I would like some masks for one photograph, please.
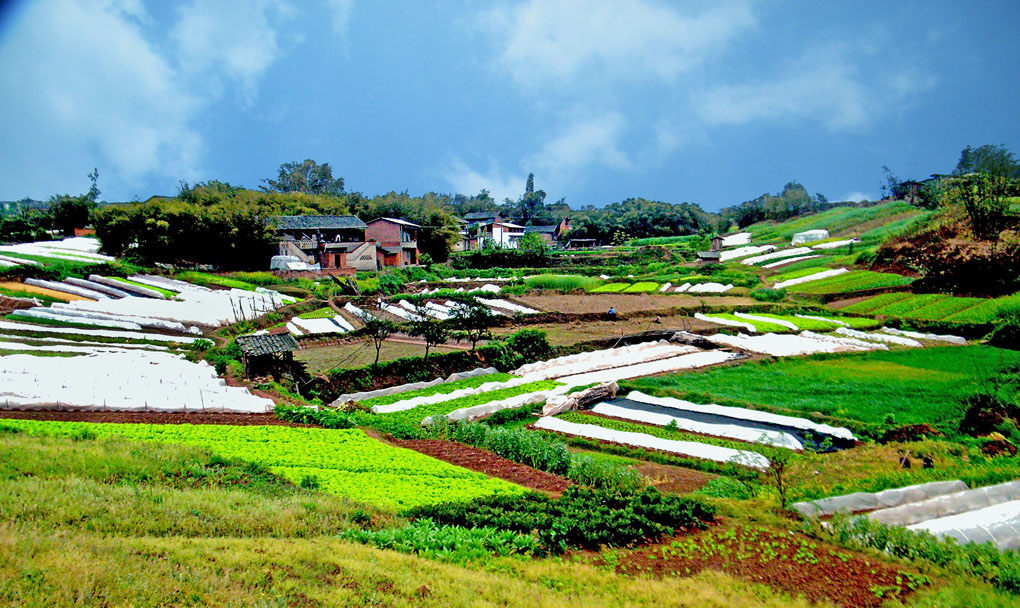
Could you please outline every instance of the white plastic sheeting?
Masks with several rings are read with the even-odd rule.
[[[685,345],[672,344],[665,341],[647,342],[626,347],[585,352],[527,364],[515,370],[512,374],[526,378],[530,382],[590,372],[692,353],[699,352],[697,348]]]
[[[409,398],[389,404],[372,406],[372,412],[379,414],[384,414],[410,410],[422,405],[426,405],[443,402],[462,397],[478,395],[496,390],[514,387],[529,382],[521,378],[513,378],[507,381],[493,382],[487,382],[477,387],[460,389],[447,393],[440,393]]]
[[[841,321],[837,319],[816,316],[797,314],[796,313],[796,317],[805,319],[818,321],[823,322],[831,323],[838,326],[849,327],[848,323]]]
[[[78,354],[86,354],[120,352],[127,352],[132,349],[127,349],[115,344],[61,344],[31,345],[20,342],[0,341],[0,350],[21,351],[56,352]]]
[[[761,254],[775,250],[777,247],[770,245],[764,245],[762,246],[747,246],[732,250],[720,252],[720,261],[725,261],[755,255]]]
[[[133,323],[137,324],[144,328],[159,329],[184,333],[188,331],[182,323],[158,319],[110,314],[76,309],[64,303],[55,303],[50,307],[45,309],[48,313],[66,316],[68,321],[88,324],[90,319],[100,319]]]
[[[724,293],[733,288],[733,284],[728,284],[724,285],[720,283],[712,282],[707,283],[697,284],[690,287],[687,291],[689,293]]]
[[[18,330],[49,334],[68,334],[110,338],[146,340],[173,343],[190,344],[201,338],[136,332],[96,329],[73,328],[27,324],[0,320],[0,329],[11,331]]]
[[[305,332],[291,321],[288,321],[285,326],[289,333],[296,337],[300,337],[305,335]]]
[[[5,266],[28,265],[34,266],[38,266],[43,265],[39,262],[35,261],[17,257],[7,256],[0,255],[0,262],[4,262]]]
[[[840,327],[834,333],[862,340],[882,342],[910,347],[923,347],[921,343],[911,338],[882,333],[871,333]]]
[[[114,261],[114,257],[98,254],[99,244],[97,239],[85,237],[65,238],[61,241],[43,241],[4,246],[0,246],[0,251],[47,257],[54,257],[84,263],[100,263]]]
[[[490,293],[497,294],[502,291],[502,287],[492,284],[484,284],[479,290],[484,291]]]
[[[685,292],[692,287],[692,283],[688,282],[686,282],[682,285],[677,287],[674,291],[674,293],[681,293]]]
[[[953,538],[961,544],[976,543],[974,544],[991,543],[1000,550],[1005,551],[1020,549],[1020,501],[1013,501],[941,518],[926,521],[909,526],[908,529],[916,531],[925,531],[944,538]]]
[[[346,302],[343,308],[360,319],[365,319],[370,320],[374,319],[374,317],[359,307],[350,302]]]
[[[247,319],[253,319],[277,308],[282,302],[276,292],[262,293],[236,289],[224,290],[210,290],[188,289],[183,291],[173,300],[133,297],[98,302],[76,301],[68,305],[74,309],[95,311],[128,316],[136,316],[170,320],[190,324],[219,326]]]
[[[746,258],[740,262],[745,265],[752,265],[772,260],[807,255],[811,253],[811,248],[803,247],[777,251],[762,255]]]
[[[740,312],[736,312],[733,314],[739,318],[746,319],[750,321],[754,321],[768,323],[781,326],[796,331],[800,330],[798,326],[792,322],[785,320],[769,317],[759,316]]]
[[[709,322],[721,325],[745,329],[751,333],[757,333],[757,328],[752,324],[724,318],[717,317],[700,313],[695,313],[695,319]]]
[[[791,279],[774,284],[774,289],[781,289],[792,286],[836,276],[848,272],[847,268],[837,268],[814,273],[806,276]]]
[[[809,331],[802,331],[800,336],[847,346],[851,350],[889,350],[888,346],[884,344],[859,340],[843,336],[839,336],[828,334],[819,334]]]
[[[960,345],[966,345],[967,341],[965,338],[953,335],[943,335],[901,330],[887,327],[883,327],[880,331],[893,335],[922,340],[940,341]]]
[[[961,480],[932,482],[887,490],[874,493],[856,493],[797,503],[792,507],[805,516],[826,516],[841,512],[849,513],[894,507],[899,505],[919,502],[934,497],[969,490],[968,486]]]
[[[442,417],[451,420],[470,420],[488,415],[501,410],[521,407],[528,404],[537,404],[555,395],[560,395],[570,388],[565,386],[559,386],[551,389],[523,394],[501,400],[493,401],[478,405],[456,410]],[[424,419],[421,424],[425,425],[433,423],[436,418],[431,416]]]
[[[65,283],[31,278],[24,279],[25,284],[44,288],[95,300],[101,300],[110,298],[110,295],[93,290]]]
[[[742,232],[722,237],[721,244],[724,247],[733,247],[749,245],[751,241],[751,233],[747,232]]]
[[[720,462],[732,462],[764,470],[770,464],[767,458],[758,453],[694,442],[664,439],[641,433],[614,430],[594,425],[574,423],[553,417],[542,417],[534,424],[535,428],[577,436],[602,440],[649,449],[657,450]]]
[[[332,321],[338,325],[346,332],[352,332],[356,330],[353,324],[352,324],[340,315],[336,315],[336,316],[332,318]]]
[[[401,307],[388,304],[389,303],[383,303],[379,306],[381,310],[388,313],[401,318],[412,321],[420,321],[424,319],[421,316],[415,313],[408,311]]]
[[[302,319],[298,317],[291,318],[291,323],[299,328],[304,334],[315,335],[345,333],[345,329],[330,318]]]
[[[834,241],[814,245],[810,248],[817,250],[833,249],[849,245],[853,243],[860,243],[861,241],[856,238],[849,239]]]
[[[764,265],[761,267],[765,269],[770,269],[789,264],[791,264],[806,260],[822,257],[823,256],[815,254],[817,255],[807,255],[784,259]]]
[[[821,240],[829,238],[830,235],[828,230],[824,229],[813,229],[794,234],[791,243],[793,245]]]
[[[189,344],[200,338],[159,334],[101,329],[74,328],[5,321],[0,320],[0,329],[11,331],[28,331],[39,333],[59,335],[66,334],[123,339],[132,339],[156,341],[172,343]]]
[[[806,335],[802,332],[798,335],[768,333],[760,336],[750,336],[743,334],[732,336],[717,334],[707,337],[711,342],[739,348],[753,352],[775,356],[790,356],[823,353],[841,352],[849,350],[862,350],[845,344],[819,339],[812,334]]]
[[[115,298],[129,297],[131,295],[127,292],[107,285],[73,277],[66,277],[63,282],[77,287],[81,287],[89,290],[105,294]]]
[[[93,274],[88,276],[88,280],[94,282],[113,287],[130,293],[136,296],[161,300],[165,300],[166,296],[159,292],[149,288],[131,284],[108,277]]]
[[[805,431],[817,434],[829,435],[844,440],[853,441],[857,440],[849,429],[814,422],[805,418],[775,414],[750,409],[710,404],[700,404],[673,398],[652,396],[638,391],[633,391],[625,397],[630,400],[674,409],[682,411],[713,415],[748,421],[781,426]]]
[[[119,320],[93,319],[81,317],[74,317],[53,312],[48,308],[41,308],[23,309],[19,309],[12,312],[13,316],[29,319],[37,319],[59,321],[69,323],[76,323],[98,327],[124,329],[140,330],[141,326],[137,323]]]
[[[557,378],[557,380],[571,386],[578,386],[602,382],[617,381],[682,370],[704,367],[724,362],[739,357],[737,354],[720,351],[704,351],[620,367]]]
[[[479,302],[489,307],[507,310],[515,313],[519,312],[523,314],[536,314],[540,311],[531,308],[513,303],[503,299],[493,299],[477,298]]]
[[[381,396],[385,396],[423,389],[449,382],[498,373],[497,369],[493,367],[479,368],[466,372],[461,372],[452,374],[446,378],[437,378],[431,381],[411,383],[369,391],[345,394],[339,396],[333,403],[340,404],[350,401],[361,401]]]
[[[664,426],[674,422],[679,429],[690,432],[754,443],[761,443],[794,450],[803,450],[803,444],[789,433],[760,429],[755,429],[732,424],[715,424],[697,421],[683,417],[638,410],[607,403],[600,403],[591,408],[592,413],[613,417]]]
[[[56,366],[52,359],[27,355],[0,356],[0,366],[5,370],[0,376],[0,405],[9,408],[58,407],[77,409],[105,409],[127,411],[155,410],[170,411],[221,411],[259,413],[272,411],[273,401],[252,395],[244,388],[226,386],[223,380],[216,376],[214,368],[205,362],[191,363],[181,356],[162,352],[134,351],[130,352],[103,353],[62,359]]]
[[[874,511],[868,514],[869,519],[891,525],[912,525],[929,520],[951,516],[1003,503],[1020,500],[1020,480],[947,494],[921,501]]]
[[[0,340],[8,342],[17,342],[21,343],[28,341],[42,342],[52,344],[73,345],[95,347],[114,347],[120,349],[130,349],[167,350],[168,346],[163,346],[147,344],[142,344],[126,343],[122,342],[112,343],[89,341],[76,341],[65,338],[39,337],[31,337],[9,334],[0,334]]]
[[[669,282],[664,283],[659,289],[659,293],[667,292],[673,284]]]

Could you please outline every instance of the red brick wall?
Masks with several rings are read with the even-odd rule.
[[[375,241],[381,244],[399,245],[401,232],[400,225],[383,220],[369,223],[365,231],[365,237],[366,241]]]

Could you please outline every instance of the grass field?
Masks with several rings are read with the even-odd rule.
[[[983,298],[959,297],[943,294],[914,294],[904,293],[881,294],[841,308],[845,313],[866,314],[934,321],[948,321],[966,323],[987,323],[993,321],[1006,311],[1020,309],[1020,296],[1016,295],[998,298]]]
[[[396,509],[500,493],[511,494],[523,491],[520,487],[436,460],[413,451],[389,446],[369,437],[361,430],[334,430],[270,426],[106,424],[9,420],[2,424],[25,432],[66,437],[111,437],[150,442],[187,445],[207,450],[221,457],[254,462],[295,483],[312,483],[331,493],[389,509]]]
[[[813,281],[789,287],[788,289],[797,293],[816,294],[844,293],[877,288],[905,286],[912,282],[911,278],[889,273],[882,273],[863,270],[852,270],[852,271],[828,278]]]
[[[369,341],[360,341],[334,345],[302,348],[294,352],[294,358],[306,364],[309,373],[316,373],[338,368],[358,368],[370,365],[374,362],[376,353],[374,345]],[[384,362],[404,357],[421,357],[424,353],[424,345],[388,340],[382,344],[379,361]],[[437,346],[430,349],[430,354],[450,352],[461,349],[443,346]]]
[[[944,428],[955,428],[964,411],[958,400],[980,388],[982,381],[1004,366],[1020,364],[1020,352],[981,346],[963,347],[939,347],[905,351],[875,352],[834,357],[827,356],[769,361],[685,374],[638,379],[622,383],[626,388],[647,391],[672,391],[761,404],[802,412],[813,412],[870,423],[880,423],[891,413],[897,423],[928,423]]]
[[[855,235],[860,234],[861,228],[876,229],[890,218],[896,218],[896,222],[905,222],[921,214],[921,210],[901,201],[897,201],[868,207],[841,206],[818,213],[797,218],[777,224],[773,222],[764,222],[748,226],[745,230],[751,232],[754,243],[790,241],[795,233],[816,229],[827,229],[832,237]]]

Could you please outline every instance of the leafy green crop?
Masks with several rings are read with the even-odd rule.
[[[325,318],[327,319],[335,317],[337,314],[333,309],[327,306],[319,309],[298,315],[302,319],[321,319]]]
[[[443,416],[456,410],[539,391],[549,390],[562,384],[548,379],[503,389],[499,389],[478,394],[461,397],[437,403],[421,405],[405,411],[379,415],[418,425],[426,417]]]
[[[903,286],[912,282],[911,278],[893,274],[860,270],[856,270],[828,278],[789,287],[791,290],[802,293],[813,294],[844,293],[877,288]]]
[[[324,491],[393,509],[398,509],[453,500],[466,500],[495,493],[514,495],[524,490],[510,483],[457,467],[410,450],[388,446],[369,437],[361,430],[334,430],[272,426],[107,424],[88,423],[10,420],[4,424],[42,435],[71,436],[82,433],[205,448],[225,458],[240,459],[269,467],[271,471],[296,483],[310,477],[316,478]]]
[[[625,293],[649,293],[657,291],[660,286],[658,283],[652,282],[638,282],[622,290]]]
[[[121,277],[115,277],[108,277],[115,281],[126,284],[144,288],[149,290],[158,292],[169,299],[176,297],[178,293],[164,288],[156,287]]]
[[[372,545],[384,549],[416,554],[431,559],[448,562],[461,563],[489,558],[494,554],[500,556],[517,556],[524,557],[544,554],[542,547],[532,535],[511,531],[503,531],[493,527],[466,527],[435,524],[430,518],[423,518],[404,527],[378,530],[348,530],[341,534],[341,538]]]
[[[590,290],[592,294],[593,293],[615,293],[620,292],[624,290],[630,286],[626,283],[609,283]]]

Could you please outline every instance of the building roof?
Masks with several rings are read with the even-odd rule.
[[[464,215],[464,219],[468,221],[491,220],[499,217],[499,212],[491,211],[478,211],[476,212],[471,212]]]
[[[421,226],[417,224],[404,220],[395,218],[383,217],[379,217],[381,218],[373,219],[367,223],[370,224],[381,221],[386,221],[409,227],[416,228],[420,228]]]
[[[524,229],[525,227],[520,225],[505,221],[503,221],[499,222],[499,224],[505,227],[513,228],[517,228]]]
[[[236,337],[236,341],[242,352],[247,356],[258,356],[288,352],[294,351],[298,348],[298,344],[294,337],[289,334],[282,334],[278,335],[268,334],[250,334]]]
[[[378,248],[390,255],[397,255],[401,253],[402,249],[400,246],[386,246]]]
[[[546,233],[553,234],[557,229],[559,225],[538,225],[534,226],[525,226],[524,230],[526,234],[534,232],[539,233]]]
[[[279,216],[274,218],[277,228],[281,230],[352,229],[363,229],[368,226],[361,220],[354,215],[334,216],[314,216],[305,215],[301,216]]]

